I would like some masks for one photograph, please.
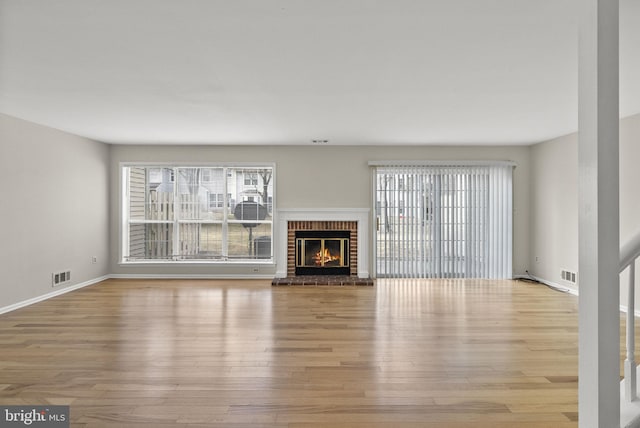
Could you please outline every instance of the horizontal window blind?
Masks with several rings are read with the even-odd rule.
[[[415,278],[510,278],[512,274],[512,176],[513,164],[501,162],[493,164],[445,165],[375,165],[376,261],[376,273],[378,277]]]

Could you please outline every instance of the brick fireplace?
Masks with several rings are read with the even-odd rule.
[[[278,210],[274,244],[276,260],[276,275],[275,286],[278,278],[304,278],[304,276],[296,276],[296,231],[348,231],[348,274],[344,274],[342,279],[346,278],[354,284],[366,279],[370,282],[368,269],[369,261],[369,223],[370,209],[286,209]]]
[[[296,232],[305,231],[344,231],[348,233],[349,237],[348,260],[349,260],[348,273],[349,276],[357,276],[357,236],[358,234],[356,221],[289,221],[287,228],[287,276],[292,277],[300,274],[296,272],[296,256]]]

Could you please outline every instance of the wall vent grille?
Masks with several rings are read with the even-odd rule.
[[[577,273],[575,272],[570,271],[566,270],[562,270],[561,273],[561,278],[565,281],[576,284],[577,280]]]
[[[60,272],[52,273],[52,286],[55,287],[68,283],[71,281],[71,271],[69,270],[68,270]]]

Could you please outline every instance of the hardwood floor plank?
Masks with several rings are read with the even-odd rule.
[[[378,280],[375,287],[271,287],[269,280],[109,280],[0,316],[0,403],[7,405],[70,404],[72,427],[256,427],[277,428],[359,427],[494,428],[577,427],[577,298],[529,282],[472,280]]]

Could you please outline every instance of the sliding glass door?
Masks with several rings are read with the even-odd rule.
[[[512,163],[492,164],[456,165],[375,165],[376,266],[376,277],[425,278],[511,278],[512,242]]]

